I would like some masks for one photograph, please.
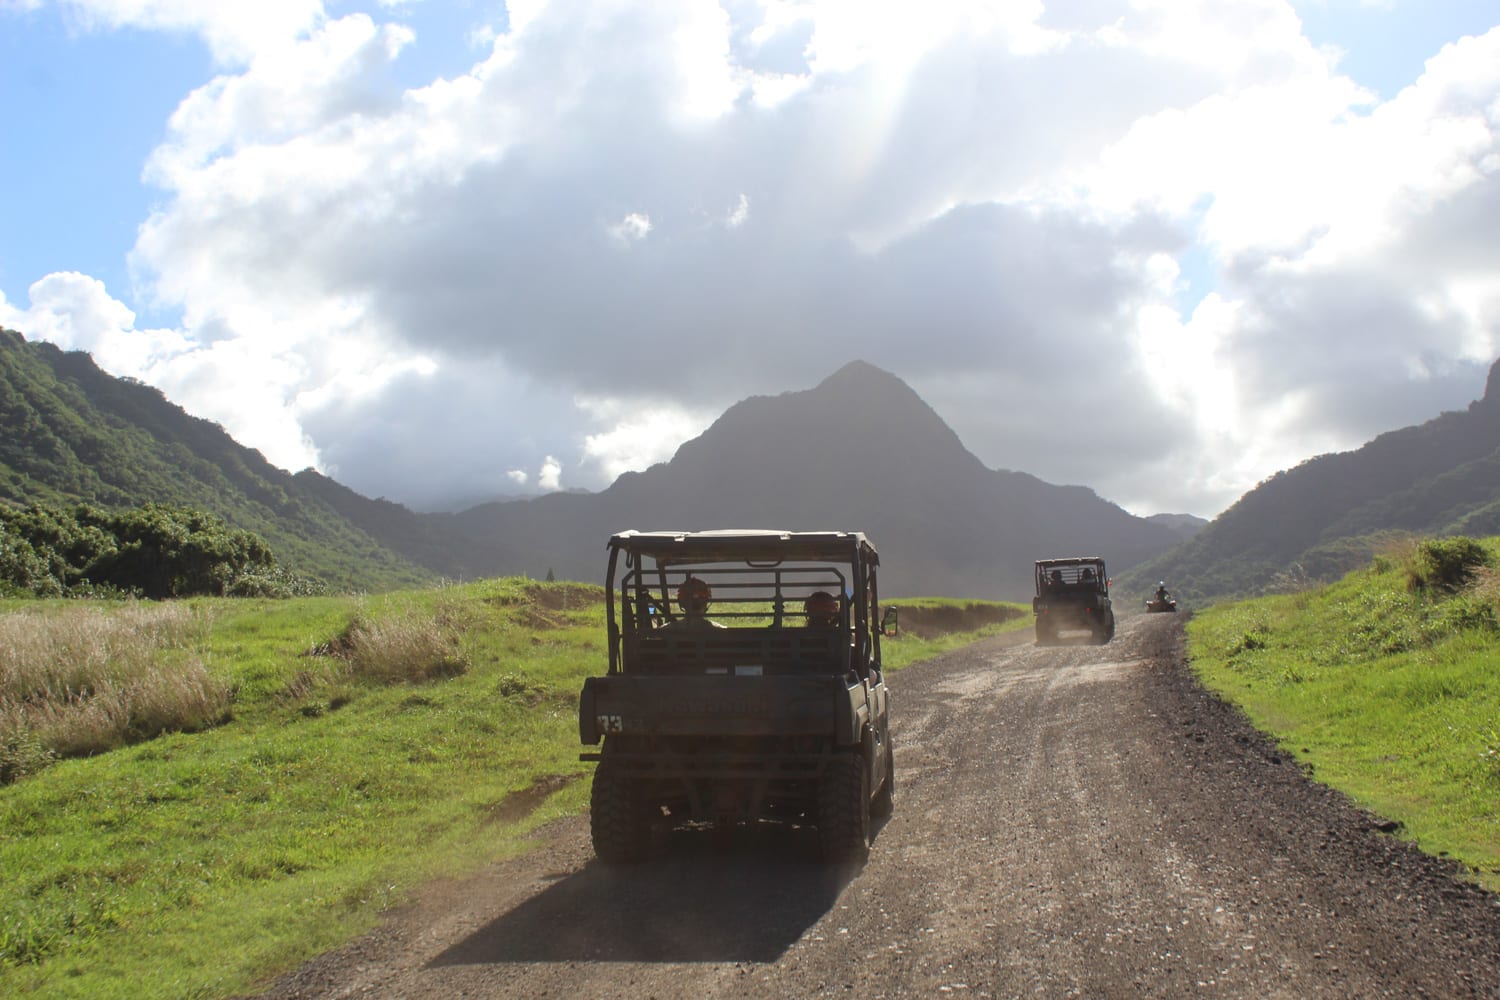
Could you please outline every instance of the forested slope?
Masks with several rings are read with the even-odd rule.
[[[1331,581],[1368,562],[1373,554],[1407,536],[1484,535],[1500,532],[1500,364],[1490,372],[1485,395],[1462,411],[1445,413],[1425,423],[1383,434],[1355,451],[1318,456],[1262,482],[1189,541],[1145,564],[1120,582],[1132,592],[1163,578],[1188,600],[1252,595],[1313,581]]]
[[[258,452],[239,445],[219,425],[189,415],[153,388],[104,373],[85,352],[64,352],[51,344],[28,342],[16,332],[0,331],[0,502],[62,506],[85,502],[112,509],[126,509],[154,501],[208,511],[267,540],[282,565],[340,588],[380,589],[430,580],[432,574],[349,522],[313,490],[266,461]]]

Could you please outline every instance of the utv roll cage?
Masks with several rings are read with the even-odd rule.
[[[881,625],[892,628],[894,613],[878,624],[869,620],[878,603],[877,552],[861,532],[714,531],[685,533],[628,531],[613,535],[609,542],[608,589],[609,674],[679,672],[700,666],[715,673],[759,666],[766,673],[817,669],[837,653],[848,664],[879,662]],[[713,596],[706,617],[722,628],[680,628],[688,621],[677,601],[677,590],[690,578],[707,583]],[[837,623],[830,625],[810,621],[803,605],[818,592],[838,602]],[[847,651],[838,649],[837,638],[853,643]]]

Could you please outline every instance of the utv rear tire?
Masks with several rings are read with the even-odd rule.
[[[616,766],[606,758],[596,768],[591,792],[590,813],[591,836],[596,856],[605,863],[633,863],[641,860],[646,856],[650,835],[649,817],[641,798],[639,780],[620,774]]]
[[[864,862],[868,857],[870,842],[870,816],[869,773],[862,756],[852,753],[837,755],[830,763],[819,784],[817,822],[821,852],[824,859],[833,862]]]

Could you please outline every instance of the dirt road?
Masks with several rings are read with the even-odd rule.
[[[864,867],[837,872],[815,862],[809,835],[769,829],[725,849],[705,833],[677,836],[660,859],[637,867],[607,868],[593,861],[583,820],[553,825],[541,851],[465,882],[435,887],[369,937],[280,982],[268,997],[936,997],[1500,997],[1500,899],[1452,878],[1448,868],[1379,831],[1379,821],[1308,781],[1292,758],[1265,743],[1231,710],[1196,688],[1181,662],[1180,621],[1163,614],[1127,619],[1111,645],[1037,648],[1027,635],[992,640],[894,674],[898,802]]]

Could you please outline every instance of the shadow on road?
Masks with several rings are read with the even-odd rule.
[[[594,861],[581,871],[567,876],[434,958],[430,967],[526,962],[773,962],[828,910],[859,870],[858,866],[832,866],[816,861],[810,830],[789,830],[768,824],[754,832],[740,831],[731,845],[719,842],[706,830],[675,831],[657,859],[639,865],[611,866]]]

